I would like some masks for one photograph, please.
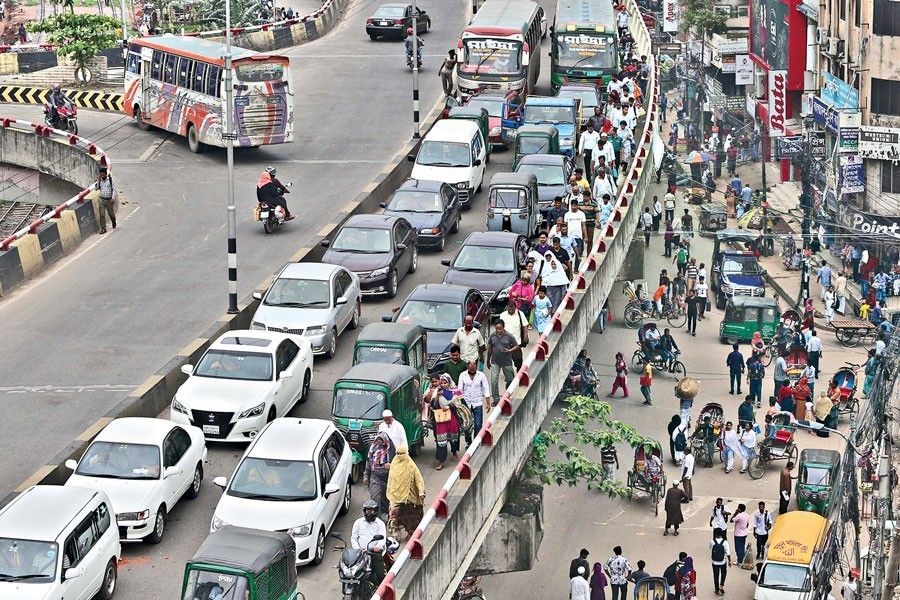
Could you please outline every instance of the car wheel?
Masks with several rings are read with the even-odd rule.
[[[370,40],[374,41],[377,40],[378,36],[375,34],[371,34],[371,33],[369,34]]]
[[[277,416],[276,409],[274,405],[270,408],[270,409],[267,416],[267,423],[274,421]]]
[[[104,574],[103,582],[100,590],[99,597],[103,600],[112,600],[116,588],[117,580],[117,568],[116,557],[111,558],[106,567]]]
[[[325,548],[325,531],[322,527],[319,532],[315,549],[312,563],[317,566],[317,565],[321,564],[324,558]]]
[[[336,352],[337,337],[337,333],[335,329],[332,329],[332,331],[328,341],[328,343],[325,354],[326,358],[331,359],[335,356]]]
[[[311,373],[309,369],[307,369],[304,374],[304,379],[301,388],[301,392],[299,402],[301,404],[305,403],[308,399],[310,389],[311,385]]]
[[[186,497],[190,499],[196,499],[199,495],[202,483],[203,475],[203,470],[202,463],[198,463],[195,469],[191,485],[185,494]]]
[[[726,338],[726,342],[730,345],[739,344],[739,338],[731,336],[733,337],[730,337]]]
[[[346,485],[346,488],[343,500],[341,506],[339,510],[339,515],[343,516],[347,514],[351,507],[352,486],[349,480]]]
[[[437,248],[437,252],[441,252],[445,249],[446,241],[446,236],[442,236],[439,241]]]
[[[152,533],[146,538],[146,541],[151,544],[157,544],[161,542],[165,531],[166,517],[166,510],[164,505],[160,505],[157,512]]]
[[[726,299],[724,295],[722,294],[717,294],[716,299],[716,308],[721,310],[725,308],[726,303]]]
[[[361,306],[359,302],[357,302],[354,309],[352,318],[348,326],[350,330],[354,330],[358,328],[361,310]]]
[[[482,180],[479,184],[475,191],[475,193],[479,193],[482,191],[483,187],[483,177],[482,175]]]
[[[417,247],[414,247],[412,252],[413,252],[411,264],[409,271],[411,274],[416,272],[417,268],[418,255],[418,251]]]
[[[455,234],[459,232],[461,217],[461,215],[458,215],[453,225],[450,230],[450,233]]]
[[[388,298],[393,298],[396,296],[398,289],[398,275],[396,269],[391,272],[389,280]]]
[[[427,32],[430,31],[431,27],[431,21],[432,20],[428,19],[426,21],[426,27],[425,31]]]

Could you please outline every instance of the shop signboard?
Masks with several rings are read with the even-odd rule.
[[[850,202],[842,202],[839,207],[838,214],[838,223],[859,233],[889,236],[900,240],[900,216],[888,217],[860,211]]]
[[[822,100],[836,109],[857,109],[859,105],[859,95],[858,91],[848,84],[828,72],[823,73],[824,78],[822,87],[820,93]]]
[[[721,42],[716,46],[716,50],[723,55],[731,55],[741,53],[746,53],[748,49],[747,39],[738,39],[736,40],[728,40]]]
[[[788,68],[788,47],[789,43],[788,20],[788,6],[781,0],[751,0],[750,47],[750,53],[771,69],[776,70],[783,70]]]
[[[722,55],[720,60],[721,64],[721,69],[723,73],[736,73],[736,63],[734,55]]]
[[[810,148],[810,152],[813,159],[818,160],[824,160],[826,156],[826,140],[824,132],[811,132],[809,136]]]
[[[752,85],[754,69],[753,64],[748,54],[739,54],[735,56],[735,85]]]
[[[878,127],[872,127],[866,126],[859,129],[859,156],[863,158],[896,161],[900,160],[900,129],[896,128]]]
[[[744,110],[745,106],[745,100],[744,96],[732,96],[730,95],[725,97],[725,108],[729,111],[735,112]]]
[[[787,107],[787,70],[770,70],[768,73],[768,103],[769,125],[769,138],[782,137],[786,135]]]
[[[679,27],[678,16],[679,7],[678,0],[663,0],[663,32],[677,32]]]
[[[802,145],[803,143],[801,136],[797,135],[798,136],[789,136],[783,137],[777,140],[778,156],[781,159],[794,157],[794,155],[802,153],[803,149]]]
[[[859,147],[859,127],[842,127],[839,128],[839,152],[857,154]]]
[[[858,156],[855,155],[851,156],[841,156],[840,161],[841,185],[841,195],[861,193],[865,192],[865,178],[863,160]]]
[[[839,113],[833,109],[816,96],[812,96],[812,111],[814,120],[830,132],[834,134],[838,134],[839,124]]]

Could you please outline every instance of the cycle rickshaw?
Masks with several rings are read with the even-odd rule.
[[[704,464],[708,467],[712,467],[717,453],[717,442],[724,427],[724,409],[720,403],[710,402],[703,406],[700,412],[698,423],[702,424],[708,415],[710,418],[710,424],[712,428],[713,439],[711,442],[692,435],[690,442],[693,454],[698,463]],[[695,432],[696,433],[700,431],[699,426]]]
[[[849,363],[845,363],[845,365],[837,370],[831,379],[837,386],[841,394],[840,406],[839,410],[840,414],[852,414],[858,412],[858,401],[855,395],[858,380],[857,373],[861,366],[856,364]]]
[[[760,479],[764,474],[768,464],[776,460],[785,460],[789,462],[796,462],[799,452],[794,440],[796,428],[793,415],[787,411],[779,411],[772,416],[771,431],[759,444],[757,450],[757,456],[750,462],[748,473],[752,479]]]
[[[653,504],[654,514],[658,516],[658,505],[666,485],[666,475],[663,466],[663,455],[662,448],[656,441],[640,445],[635,448],[633,469],[627,473],[627,484],[633,495],[635,490],[641,491],[649,495],[650,499]]]
[[[671,360],[664,359],[662,350],[658,346],[652,350],[648,349],[645,335],[650,326],[657,326],[655,322],[643,324],[638,331],[638,348],[633,354],[631,360],[632,366],[637,372],[641,369],[649,356],[650,363],[655,369],[675,374],[678,379],[686,376],[686,369],[683,363],[677,358],[681,351],[674,350]]]

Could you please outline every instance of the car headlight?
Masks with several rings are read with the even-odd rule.
[[[721,288],[724,293],[732,292],[733,289],[731,285],[722,285]]]
[[[121,513],[116,514],[116,521],[139,521],[148,519],[150,515],[149,508],[139,512],[135,512]]]
[[[238,418],[241,419],[255,417],[262,415],[264,413],[266,405],[265,402],[246,410],[239,414]]]
[[[370,273],[370,277],[378,277],[386,275],[389,271],[389,267],[385,267],[383,268],[375,269]]]
[[[489,135],[497,135],[501,134],[502,130],[502,126],[496,126],[492,128],[491,128],[489,132]]]
[[[266,330],[266,326],[262,323],[254,321],[251,324],[250,329],[253,330],[261,330],[265,331]]]
[[[423,228],[421,229],[421,233],[426,234],[432,234],[436,235],[440,233],[440,228],[438,227],[434,227],[436,228]]]
[[[304,537],[309,536],[313,528],[314,522],[310,522],[303,525],[289,529],[289,534],[295,537]]]
[[[211,525],[211,530],[216,531],[228,525],[229,524],[220,519],[214,515]]]
[[[468,182],[460,182],[456,184],[456,188],[461,189],[467,189],[468,185]]]
[[[307,336],[314,336],[324,334],[328,329],[327,325],[321,325],[309,327],[305,330],[304,334]]]
[[[500,301],[508,299],[511,286],[507,288],[500,291],[497,295],[497,300]]]
[[[171,409],[172,411],[180,413],[185,415],[189,415],[188,409],[180,402],[175,398],[173,398]]]
[[[819,493],[820,498],[824,499],[828,499],[830,496],[830,490],[826,489],[825,490],[821,490]]]

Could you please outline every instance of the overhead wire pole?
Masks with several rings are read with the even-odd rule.
[[[225,115],[225,128],[223,136],[226,142],[227,162],[227,237],[228,291],[228,314],[238,314],[237,287],[236,223],[236,211],[234,199],[234,141],[236,137],[234,132],[233,79],[232,65],[231,26],[231,15],[230,0],[225,0],[226,16],[226,44],[224,57]]]
[[[412,29],[413,33],[412,54],[413,76],[413,112],[414,130],[413,139],[420,139],[419,91],[418,74],[419,76],[418,59],[418,42],[417,19],[417,11],[416,0],[412,0]]]

